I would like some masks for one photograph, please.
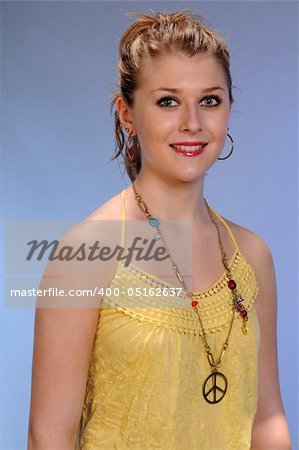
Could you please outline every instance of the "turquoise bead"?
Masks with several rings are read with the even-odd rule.
[[[149,219],[149,221],[150,225],[154,227],[158,227],[160,224],[158,219],[153,217]]]

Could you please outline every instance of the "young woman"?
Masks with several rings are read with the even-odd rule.
[[[164,250],[164,257],[127,263],[123,260],[100,264],[103,272],[112,276],[102,277],[102,288],[110,287],[109,295],[104,292],[100,308],[38,308],[36,319],[29,443],[30,450],[99,449],[145,449],[290,450],[290,441],[279,389],[276,344],[276,289],[272,259],[266,244],[254,233],[219,216],[204,198],[204,179],[208,169],[220,158],[227,139],[233,151],[233,137],[227,133],[233,100],[228,48],[222,38],[204,24],[200,18],[187,13],[179,12],[171,14],[140,15],[124,34],[120,42],[119,89],[112,100],[115,107],[117,150],[115,157],[123,156],[132,185],[103,205],[88,218],[95,236],[101,223],[121,220],[120,239],[117,233],[101,232],[101,242],[128,248],[129,237],[135,237],[133,223],[141,224],[146,237]],[[83,224],[71,236],[77,242],[91,236]],[[192,245],[190,259],[183,248],[189,238]],[[180,221],[192,224],[189,235]],[[165,221],[176,225],[163,228]]]

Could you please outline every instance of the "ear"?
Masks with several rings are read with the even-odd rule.
[[[116,100],[115,104],[116,110],[117,110],[120,122],[125,126],[123,127],[131,127],[133,122],[132,117],[131,109],[128,106],[124,99],[120,96]]]

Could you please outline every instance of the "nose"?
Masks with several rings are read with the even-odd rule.
[[[180,131],[189,131],[190,133],[194,133],[200,130],[202,125],[201,123],[200,112],[198,108],[198,104],[197,106],[192,106],[190,105],[185,107],[182,111],[180,129]]]

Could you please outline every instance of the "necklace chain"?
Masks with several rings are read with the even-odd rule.
[[[245,335],[248,331],[247,324],[248,318],[247,311],[242,304],[243,299],[238,293],[236,289],[236,283],[233,279],[231,269],[230,269],[227,255],[225,251],[219,225],[215,215],[205,199],[204,200],[211,222],[215,225],[217,233],[219,245],[222,257],[222,262],[225,269],[228,280],[228,286],[232,293],[232,299],[231,318],[229,324],[227,335],[220,354],[216,361],[208,342],[207,333],[204,327],[198,306],[198,301],[194,300],[191,303],[194,310],[198,318],[202,334],[203,343],[207,357],[212,373],[205,380],[203,388],[203,396],[208,403],[217,403],[223,399],[227,389],[227,380],[225,376],[218,372],[224,355],[228,347],[230,337],[235,316],[235,310],[240,312],[243,322],[242,330]],[[132,185],[138,207],[145,215],[151,224],[157,231],[156,236],[163,242],[171,262],[175,274],[184,289],[187,296],[193,299],[197,296],[189,291],[185,281],[176,263],[173,258],[160,228],[160,222],[150,213],[146,204],[139,193],[136,190],[134,183]],[[216,375],[224,381],[225,385],[222,389],[216,386]],[[205,392],[206,387],[210,382],[212,376],[212,388]],[[216,390],[222,391],[222,396],[216,399]],[[212,401],[208,398],[213,389],[214,395]]]

